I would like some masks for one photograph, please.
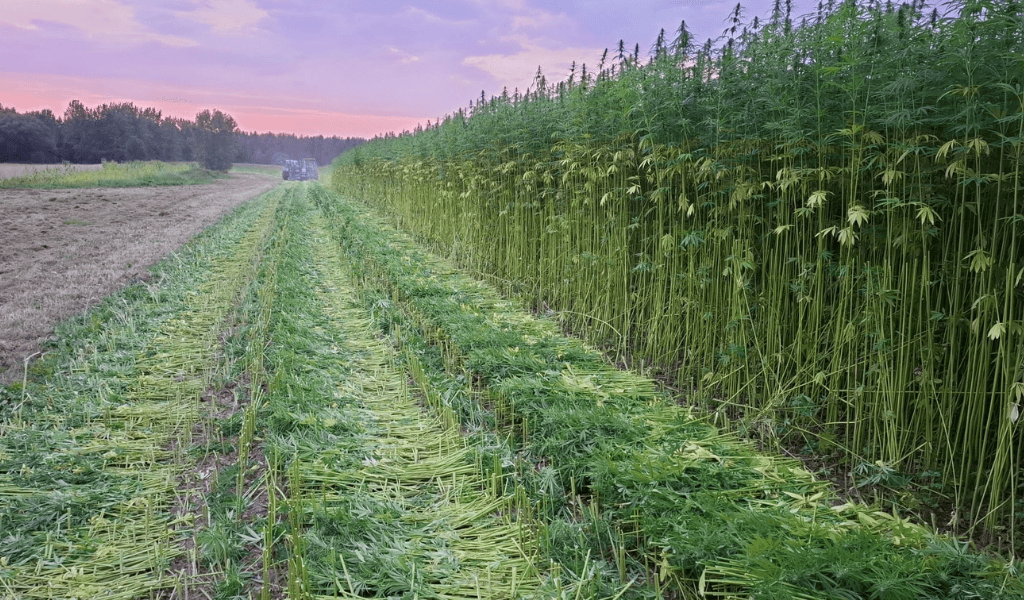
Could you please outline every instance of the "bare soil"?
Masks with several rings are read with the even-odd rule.
[[[225,179],[202,185],[143,188],[91,188],[44,190],[21,189],[0,191],[0,381],[0,385],[20,379],[26,357],[41,351],[41,343],[48,339],[57,323],[92,306],[106,296],[135,281],[147,279],[149,267],[172,252],[234,208],[276,186],[279,181],[264,175],[237,173]]]
[[[69,169],[76,171],[94,170],[98,170],[102,168],[102,164],[93,164],[89,165],[83,164],[66,165],[62,164],[20,164],[0,163],[0,179],[5,179],[14,177],[18,177],[38,171],[50,169],[58,169],[62,170]]]

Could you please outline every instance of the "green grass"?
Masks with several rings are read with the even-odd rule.
[[[280,178],[282,170],[281,166],[277,165],[243,164],[235,163],[229,172],[250,173],[274,176]]]
[[[101,170],[77,171],[70,169],[57,168],[38,171],[24,176],[0,180],[0,189],[19,189],[23,188],[42,189],[106,187],[138,187],[191,185],[208,183],[224,176],[198,167],[194,164],[182,163],[166,163],[155,161],[142,162],[138,161],[127,163],[106,162]]]

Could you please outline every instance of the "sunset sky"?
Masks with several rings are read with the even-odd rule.
[[[86,106],[125,101],[162,110],[164,115],[192,118],[204,108],[218,108],[232,115],[242,130],[366,137],[406,129],[462,108],[485,90],[488,96],[529,86],[539,65],[550,82],[565,78],[573,59],[594,68],[606,46],[613,49],[622,38],[631,49],[638,42],[644,57],[663,27],[670,40],[683,19],[699,43],[721,35],[735,2],[711,0],[554,1],[514,0],[391,1],[387,0],[310,1],[306,0],[0,0],[0,104],[21,112],[49,108],[60,116],[71,99],[80,99]],[[744,1],[745,19],[764,18],[771,10],[772,0]],[[817,2],[794,0],[793,15],[809,12]]]

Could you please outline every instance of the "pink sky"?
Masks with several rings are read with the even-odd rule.
[[[61,115],[72,98],[88,105],[129,101],[144,107],[157,107],[165,115],[192,118],[205,108],[217,108],[232,115],[244,131],[367,137],[408,128],[458,110],[485,91],[489,95],[529,86],[539,65],[550,82],[565,78],[573,60],[595,67],[604,49],[624,40],[630,49],[638,42],[644,56],[663,27],[670,40],[683,19],[699,43],[721,34],[734,2],[710,0],[562,1],[518,0],[461,0],[401,2],[382,0],[311,1],[257,0],[0,0],[0,104],[23,112],[47,108]],[[771,11],[771,0],[745,3],[747,21]],[[810,1],[794,2],[794,16],[810,10]]]

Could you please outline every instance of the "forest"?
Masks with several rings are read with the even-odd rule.
[[[18,113],[16,109],[0,105],[0,162],[96,164],[105,161],[161,160],[171,162],[197,160],[200,137],[197,119],[191,120],[164,116],[160,110],[150,107],[139,107],[130,102],[104,104],[91,108],[76,100],[72,100],[61,117],[48,110]],[[363,139],[233,131],[233,163],[276,164],[287,158],[313,157],[321,164],[326,164],[341,153],[362,143]]]

